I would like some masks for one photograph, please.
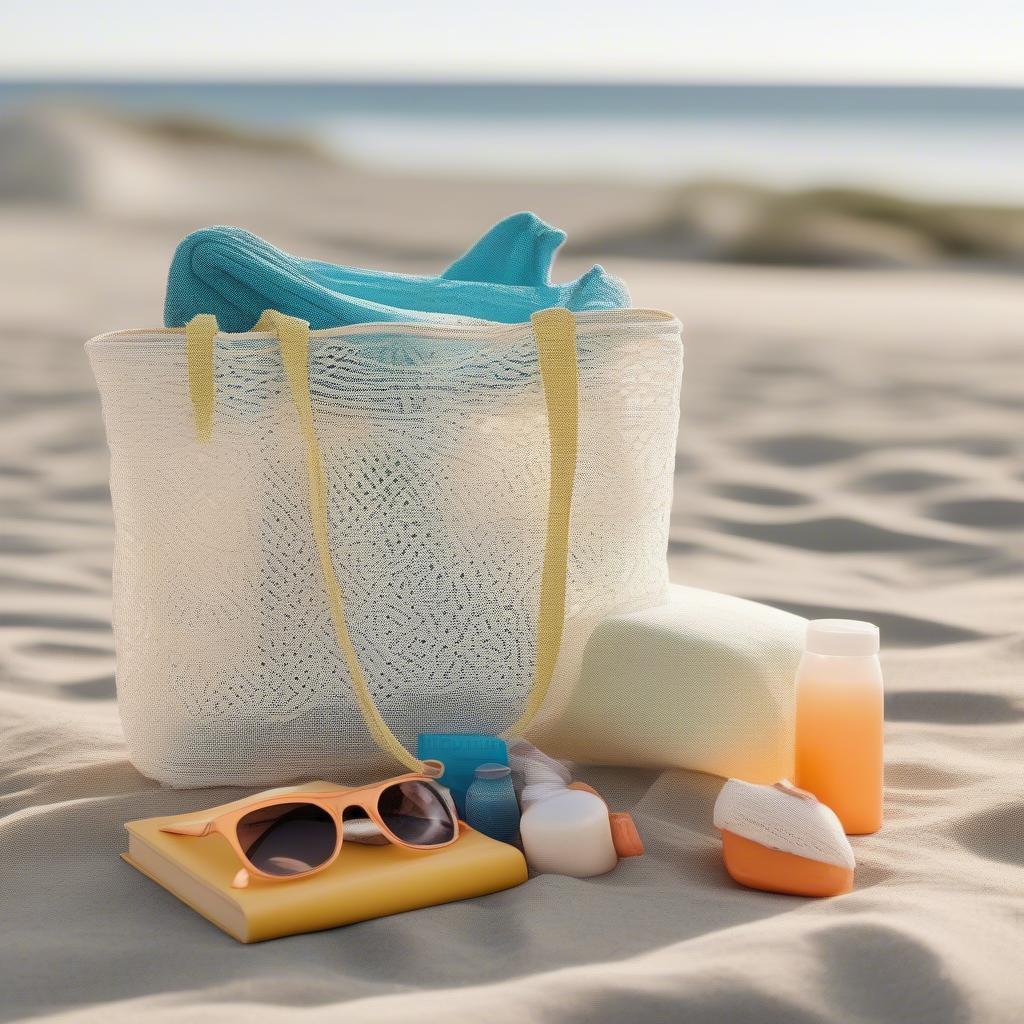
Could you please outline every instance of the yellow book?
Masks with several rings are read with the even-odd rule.
[[[453,845],[433,852],[407,850],[394,845],[368,845],[346,841],[336,861],[328,868],[307,878],[272,883],[255,877],[247,888],[235,889],[230,885],[241,864],[228,843],[219,835],[192,837],[161,832],[161,826],[197,819],[197,812],[127,822],[129,849],[123,859],[240,942],[247,943],[330,928],[443,903],[472,898],[516,886],[527,879],[526,860],[517,848],[495,841],[460,822],[461,836]],[[343,787],[315,781],[283,792],[323,791]],[[203,818],[212,817],[236,805],[228,804],[202,812]]]

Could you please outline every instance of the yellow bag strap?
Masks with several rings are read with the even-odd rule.
[[[561,647],[565,615],[571,506],[578,447],[579,384],[575,317],[569,310],[557,307],[536,312],[531,318],[537,343],[539,366],[546,404],[549,430],[550,462],[548,513],[537,628],[534,680],[521,716],[504,734],[509,737],[522,735],[541,707],[547,695]]]
[[[503,735],[514,736],[523,732],[543,704],[551,682],[562,641],[567,580],[570,513],[578,444],[578,374],[575,318],[569,310],[554,308],[538,312],[532,317],[548,419],[550,442],[550,475],[547,530],[541,581],[534,678],[522,715]],[[344,613],[344,596],[333,561],[328,531],[328,499],[322,453],[316,431],[309,382],[309,323],[273,310],[266,310],[253,329],[276,334],[306,451],[311,524],[337,641],[346,661],[361,712],[375,744],[411,770],[436,774],[435,765],[418,760],[398,740],[377,709],[349,633]],[[186,326],[190,393],[193,403],[197,435],[201,441],[210,440],[215,396],[213,378],[213,342],[218,329],[214,317],[200,314]]]
[[[271,310],[264,313],[253,329],[276,333],[285,371],[306,449],[311,524],[337,641],[346,661],[361,713],[375,743],[412,771],[427,771],[427,766],[406,750],[381,716],[375,704],[349,633],[344,613],[344,599],[331,553],[328,529],[328,501],[322,454],[316,432],[309,383],[309,323]]]
[[[211,440],[215,402],[214,363],[214,343],[219,328],[215,316],[208,314],[197,314],[186,325],[186,348],[190,396],[193,407],[194,419],[197,437],[201,443]]]

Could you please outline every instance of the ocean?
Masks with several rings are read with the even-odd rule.
[[[781,187],[846,185],[876,188],[920,198],[1024,204],[1024,89],[935,87],[666,84],[278,83],[192,82],[154,83],[0,82],[0,113],[40,100],[103,104],[127,111],[196,115],[265,130],[275,130],[312,137],[345,158],[390,169],[463,176],[488,175],[682,182],[704,177],[724,177]]]

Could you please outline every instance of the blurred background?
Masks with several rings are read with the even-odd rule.
[[[9,204],[48,204],[152,223],[232,218],[275,228],[316,226],[327,244],[358,244],[422,257],[446,254],[502,212],[530,204],[571,230],[571,251],[676,259],[807,265],[1019,267],[1024,257],[1024,129],[1024,19],[1014,3],[985,1],[975,4],[789,2],[770,8],[758,3],[546,3],[528,0],[506,14],[457,0],[391,3],[385,11],[356,3],[180,2],[155,10],[126,2],[7,3],[0,53],[0,198]],[[227,166],[230,152],[245,159],[244,177]]]
[[[6,0],[0,34],[0,381],[3,392],[3,685],[45,696],[106,701],[114,694],[108,592],[112,534],[100,407],[80,344],[98,331],[160,324],[166,271],[177,241],[209,223],[240,224],[301,257],[435,274],[502,215],[528,208],[570,233],[556,275],[567,280],[597,261],[629,283],[635,304],[670,309],[685,322],[686,372],[670,556],[674,579],[810,612],[879,621],[889,648],[1003,642],[1017,627],[1024,513],[1021,412],[1024,239],[1024,20],[1018,2],[691,2],[399,2],[91,2]]]

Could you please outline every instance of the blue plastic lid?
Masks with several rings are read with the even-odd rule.
[[[475,770],[475,777],[479,779],[497,779],[506,777],[511,774],[511,769],[508,765],[504,765],[497,763],[487,763],[478,766]]]

